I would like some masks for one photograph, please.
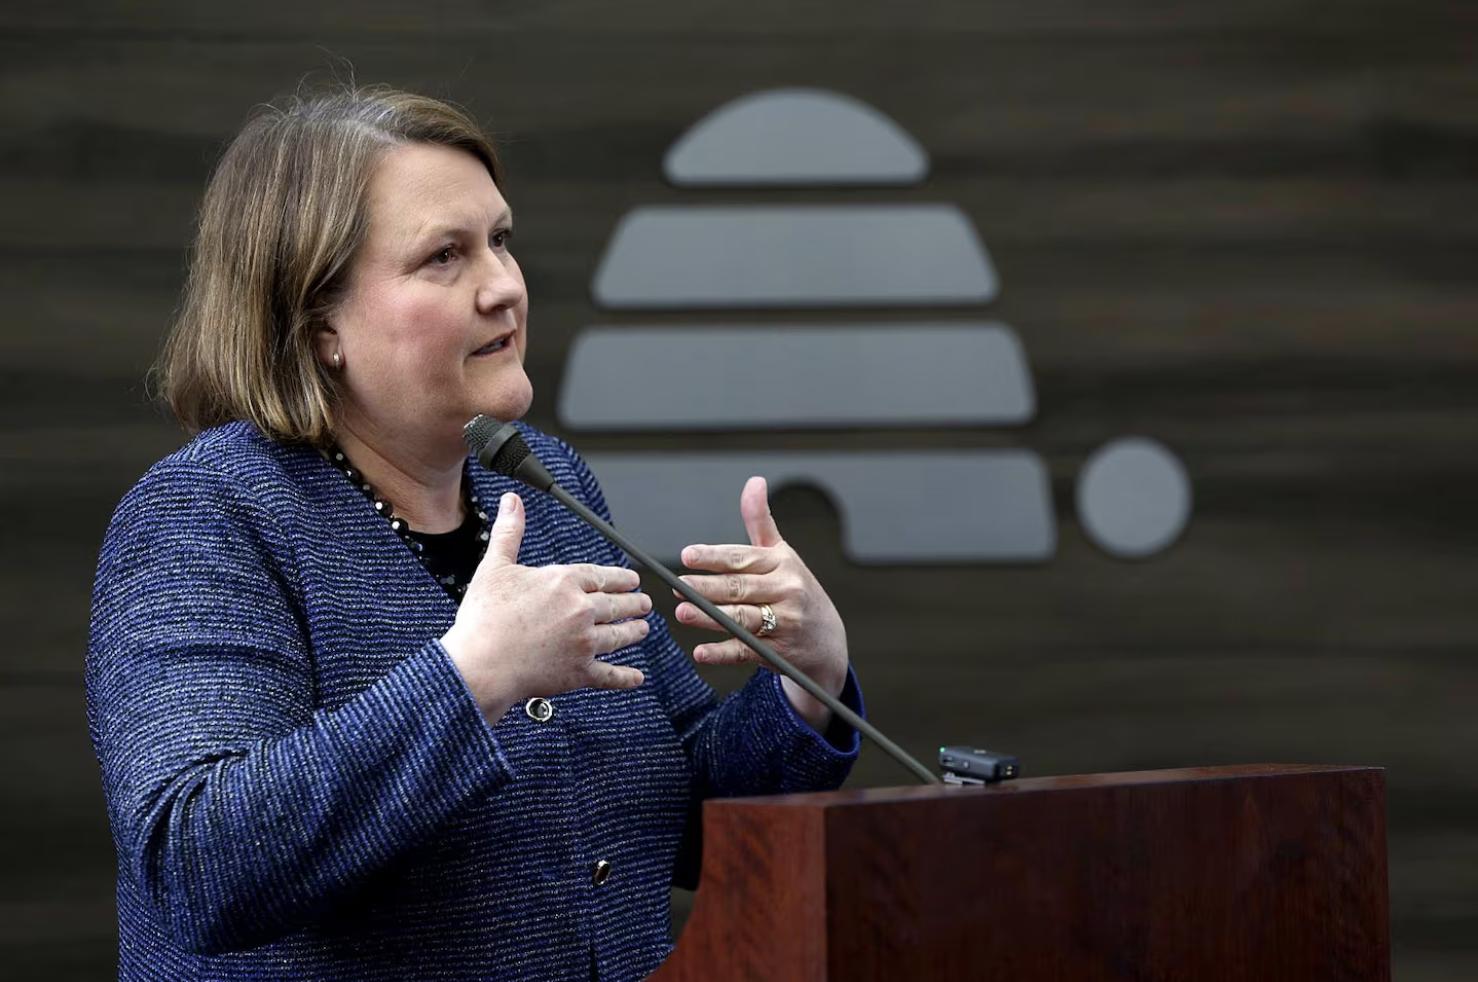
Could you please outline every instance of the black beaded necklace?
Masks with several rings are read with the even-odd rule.
[[[429,564],[424,543],[416,538],[405,519],[395,514],[391,503],[379,496],[336,443],[327,450],[327,458],[370,502],[374,510],[388,521],[391,528],[455,602],[459,603],[465,594],[471,575],[470,571],[464,575],[452,574],[440,574]],[[477,535],[477,557],[479,562],[490,540],[490,520],[464,474],[462,484],[463,497],[469,515],[475,515],[480,525]]]

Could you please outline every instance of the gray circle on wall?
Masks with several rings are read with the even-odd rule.
[[[1182,462],[1163,444],[1145,437],[1116,438],[1098,449],[1087,459],[1077,483],[1076,503],[1079,520],[1087,536],[1102,549],[1118,558],[1142,558],[1168,547],[1183,531],[1191,514],[1191,484]]]

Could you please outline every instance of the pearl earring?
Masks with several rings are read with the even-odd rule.
[[[336,350],[333,355],[332,359],[335,370],[342,368],[342,360],[343,362],[341,351]]]

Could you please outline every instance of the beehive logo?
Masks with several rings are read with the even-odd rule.
[[[784,323],[764,311],[822,308],[845,313],[987,305],[998,295],[998,275],[968,216],[953,205],[849,201],[766,206],[692,205],[637,207],[621,218],[593,279],[595,301],[611,311],[692,310],[736,312],[728,324],[592,326],[581,332],[570,350],[558,408],[561,424],[574,431],[641,432],[1009,426],[1032,420],[1037,404],[1025,350],[1014,329],[997,321],[859,316],[821,325]],[[861,564],[1041,562],[1054,555],[1057,538],[1047,468],[1031,449],[593,453],[588,456],[621,527],[658,554],[673,559],[689,541],[745,541],[733,499],[746,476],[763,473],[774,489],[796,481],[824,489],[839,512],[845,554]],[[813,89],[779,89],[747,95],[707,115],[678,140],[665,159],[666,178],[679,187],[809,188],[905,186],[922,182],[929,168],[926,152],[890,118],[851,97]],[[1167,547],[1185,527],[1191,506],[1190,484],[1179,459],[1154,440],[1126,437],[1094,452],[1076,484],[1078,517],[1090,538],[1116,557],[1143,557]]]

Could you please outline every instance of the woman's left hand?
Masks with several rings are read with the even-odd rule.
[[[680,556],[686,567],[711,574],[681,577],[745,628],[759,636],[763,625],[762,606],[769,605],[776,626],[762,639],[833,695],[839,694],[846,683],[848,660],[845,628],[835,606],[795,550],[783,540],[769,509],[765,478],[751,476],[741,493],[740,510],[751,544],[688,545]],[[762,661],[742,642],[732,637],[725,641],[703,644],[694,649],[693,658],[702,664],[729,665]],[[788,678],[782,682],[794,707],[818,730],[829,718],[831,712]],[[728,633],[689,601],[676,607],[675,616],[685,625]]]

